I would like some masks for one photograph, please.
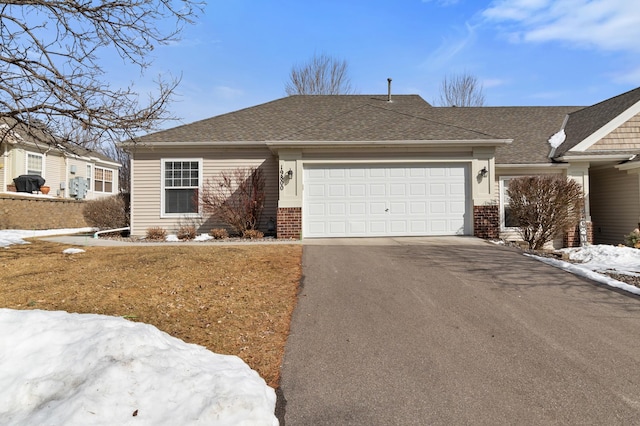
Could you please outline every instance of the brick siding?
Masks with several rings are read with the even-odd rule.
[[[277,239],[300,239],[302,232],[301,226],[302,218],[302,209],[298,207],[294,208],[278,208],[277,217]]]
[[[499,209],[498,205],[486,205],[482,206],[474,206],[474,236],[485,239],[495,239],[499,238],[500,224],[499,213]]]
[[[577,225],[574,229],[570,229],[564,234],[563,241],[563,247],[580,247],[581,244],[580,239],[579,228]],[[587,222],[587,239],[588,243],[593,244],[593,222]]]

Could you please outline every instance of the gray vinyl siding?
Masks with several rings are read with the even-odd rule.
[[[155,227],[162,227],[169,233],[175,233],[181,225],[195,225],[199,234],[208,232],[213,228],[221,228],[226,226],[204,214],[200,218],[182,217],[162,217],[161,193],[162,189],[161,173],[162,167],[162,159],[203,159],[201,185],[214,178],[224,171],[230,171],[238,168],[255,167],[262,167],[265,179],[265,185],[266,199],[260,228],[263,232],[267,232],[267,224],[270,218],[275,222],[277,212],[278,188],[277,159],[268,148],[247,150],[220,150],[212,149],[200,150],[152,152],[136,152],[132,169],[132,195],[131,199],[132,217],[132,234],[138,236],[144,236],[148,228]]]
[[[591,216],[593,224],[594,244],[623,244],[625,235],[629,234],[633,229],[637,227],[640,220],[640,187],[639,182],[640,176],[636,174],[630,174],[625,171],[622,171],[612,168],[590,170],[590,200]]]

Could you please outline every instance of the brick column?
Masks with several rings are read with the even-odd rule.
[[[278,208],[277,217],[277,239],[301,239],[302,230],[301,227],[302,209],[299,207],[295,207],[291,208]]]
[[[563,247],[580,247],[580,238],[579,229],[577,225],[575,228],[567,230],[563,237]],[[593,244],[593,222],[587,222],[587,240],[589,244]]]
[[[499,238],[500,225],[499,214],[499,205],[484,205],[482,206],[474,206],[474,236],[485,239],[495,239]]]

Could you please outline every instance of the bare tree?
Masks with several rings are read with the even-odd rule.
[[[517,178],[509,180],[507,194],[509,198],[508,207],[511,215],[517,224],[518,230],[524,241],[528,243],[530,249],[541,250],[546,243],[576,227],[580,220],[584,203],[582,188],[577,182],[560,175],[543,175]]]
[[[142,71],[150,65],[148,58],[156,45],[165,44],[176,40],[184,25],[193,22],[203,6],[198,0],[111,0],[95,1],[73,0],[5,0],[0,5],[0,121],[44,143],[50,143],[54,136],[56,140],[72,138],[69,129],[81,129],[91,132],[96,139],[116,141],[156,128],[158,124],[171,117],[166,108],[180,79],[157,79],[157,92],[144,101],[131,87],[114,88],[104,79],[105,71],[99,59],[109,52],[116,52],[125,64],[136,66]]]
[[[325,54],[315,55],[305,64],[295,66],[292,68],[289,76],[290,80],[286,83],[285,88],[287,95],[327,95],[350,94],[354,92],[348,73],[348,65],[346,60],[340,60]]]
[[[477,106],[482,106],[486,103],[482,84],[478,82],[476,77],[465,72],[466,73],[452,75],[444,78],[440,86],[440,98],[438,104],[442,106],[468,107]]]
[[[260,222],[265,200],[265,181],[262,169],[252,167],[250,168],[238,168],[233,170],[221,172],[217,179],[207,181],[202,190],[200,202],[204,211],[213,215],[228,225],[239,234],[244,236],[249,230],[256,230]]]

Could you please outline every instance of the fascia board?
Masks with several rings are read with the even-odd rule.
[[[610,133],[640,112],[640,101],[639,101],[633,105],[586,138],[571,149],[571,151],[581,151],[583,152]]]
[[[628,154],[613,154],[591,155],[572,155],[567,155],[557,158],[557,160],[562,161],[570,162],[571,161],[595,161],[599,160],[616,161],[624,161],[629,159],[630,155]]]
[[[569,163],[538,163],[516,164],[511,164],[499,163],[501,164],[496,163],[495,168],[498,169],[507,169],[530,168],[557,168],[562,169],[569,168]]]
[[[345,148],[396,147],[469,147],[509,145],[514,139],[484,139],[482,140],[399,140],[353,141],[267,141],[266,145],[273,150],[289,148],[303,149],[306,148]]]

